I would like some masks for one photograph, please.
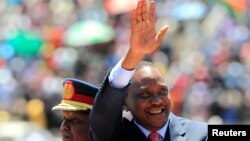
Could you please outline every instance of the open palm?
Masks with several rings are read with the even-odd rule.
[[[155,28],[155,2],[153,1],[150,2],[150,7],[148,15],[147,12],[146,0],[141,0],[143,1],[139,1],[137,6],[136,9],[132,10],[131,17],[131,37],[130,41],[131,43],[131,47],[130,49],[134,52],[139,52],[146,55],[152,53],[159,47],[168,28],[167,26],[162,27],[158,33],[156,33]]]

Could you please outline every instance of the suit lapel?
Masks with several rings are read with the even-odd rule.
[[[168,128],[165,137],[165,141],[168,141],[170,137],[170,141],[185,141],[187,140],[185,136],[186,132],[185,128],[187,127],[182,126],[180,121],[178,117],[177,117],[172,113],[170,113],[169,118],[170,121],[169,122]],[[123,131],[126,132],[126,136],[131,140],[142,141],[146,140],[145,141],[148,139],[145,136],[138,127],[134,124],[134,120],[130,121],[124,118],[123,117],[123,122],[125,130]]]
[[[165,140],[163,141],[171,141],[170,138],[169,123],[167,129],[167,130],[165,134]]]
[[[147,139],[140,129],[135,125],[134,120],[130,121],[124,118],[123,117],[123,122],[126,134],[126,135],[128,138],[129,139],[133,141],[146,141]]]
[[[170,119],[169,124],[169,128],[168,128],[170,132],[170,141],[186,141],[186,137],[185,136],[186,132],[185,128],[187,127],[182,126],[180,121],[179,121],[178,117],[177,117],[172,113],[170,113],[169,118]]]

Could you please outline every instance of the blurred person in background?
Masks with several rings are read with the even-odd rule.
[[[60,104],[57,105],[52,108],[52,110],[59,110],[63,112],[63,121],[60,128],[60,131],[62,135],[62,140],[65,141],[90,141],[89,122],[89,114],[93,104],[94,98],[98,90],[99,89],[95,86],[89,83],[76,79],[70,78],[66,78],[63,83],[64,87],[63,99]]]
[[[162,141],[169,140],[173,141],[178,140],[202,141],[207,140],[207,126],[204,122],[195,121],[175,116],[171,111],[172,103],[167,83],[162,73],[155,67],[151,63],[139,65],[146,56],[156,51],[162,42],[164,36],[168,29],[165,25],[159,32],[155,32],[155,26],[154,22],[155,18],[155,1],[150,2],[149,14],[147,14],[147,10],[146,0],[143,0],[138,2],[137,8],[131,12],[131,24],[132,28],[130,42],[130,47],[128,51],[112,70],[106,78],[100,90],[97,95],[90,117],[91,135],[92,133],[93,140],[98,141],[137,140],[141,141],[145,140],[156,141]],[[131,112],[133,116],[132,120],[121,119],[124,100],[126,109]]]

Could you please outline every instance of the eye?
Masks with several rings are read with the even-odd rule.
[[[149,93],[145,92],[141,94],[140,97],[145,99],[150,97]]]
[[[72,118],[71,123],[76,124],[80,123],[81,121],[77,119],[73,119]]]
[[[75,119],[63,118],[63,121],[68,123],[71,124],[79,124],[81,121],[79,119]]]
[[[63,116],[62,121],[67,121],[68,119],[64,117]]]
[[[168,93],[168,89],[163,89],[160,91],[160,95],[168,95],[169,91]]]

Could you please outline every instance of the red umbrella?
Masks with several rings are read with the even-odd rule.
[[[63,34],[65,30],[66,29],[60,28],[62,27],[51,26],[50,27],[46,27],[43,32],[45,41],[52,43],[54,45],[56,46],[54,47],[61,47],[62,45],[63,40],[62,37],[63,39]]]
[[[245,12],[246,11],[248,7],[247,4],[247,0],[224,0],[224,2],[225,2],[229,5],[236,11],[241,12]]]

